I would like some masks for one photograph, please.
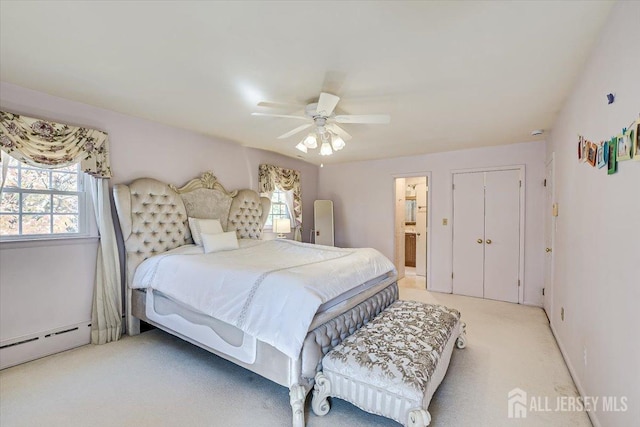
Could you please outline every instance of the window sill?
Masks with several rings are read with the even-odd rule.
[[[54,246],[75,245],[94,243],[99,241],[99,236],[66,236],[64,237],[52,237],[28,239],[17,239],[13,240],[9,239],[4,240],[0,240],[0,250],[9,249],[15,249]]]

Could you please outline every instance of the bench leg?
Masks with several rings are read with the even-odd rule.
[[[431,420],[431,416],[430,416],[429,412],[421,408],[419,408],[410,411],[408,416],[407,427],[425,427],[429,425]]]
[[[315,383],[313,392],[312,403],[312,409],[315,414],[319,416],[323,416],[328,413],[330,409],[330,405],[327,398],[329,397],[331,390],[331,385],[329,380],[322,372],[318,372],[315,377]]]
[[[466,324],[461,322],[460,326],[459,335],[457,339],[456,344],[457,348],[462,349],[466,347],[466,341],[467,343],[466,334]]]
[[[292,427],[305,427],[304,409],[306,394],[306,390],[304,386],[297,384],[293,384],[295,385],[290,386],[290,404],[292,408]]]

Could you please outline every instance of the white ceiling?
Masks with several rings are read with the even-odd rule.
[[[354,136],[345,149],[329,157],[321,157],[315,149],[303,158],[315,164],[401,156],[536,140],[529,133],[534,129],[549,129],[562,106],[610,10],[612,3],[567,1],[426,2],[157,2],[1,1],[0,6],[0,78],[4,81],[93,105],[292,156],[302,154],[293,148],[306,133],[281,141],[275,137],[303,123],[296,120],[250,116],[251,112],[274,112],[255,106],[260,100],[303,103],[315,101],[322,90],[341,96],[338,108],[346,114],[388,113],[393,118],[390,125],[343,125]]]

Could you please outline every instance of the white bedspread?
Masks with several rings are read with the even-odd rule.
[[[135,288],[155,289],[196,310],[236,326],[245,332],[275,347],[287,355],[295,359],[299,354],[310,324],[319,306],[352,288],[395,269],[391,261],[374,249],[344,249],[301,243],[288,240],[276,240],[264,241],[240,239],[240,248],[236,250],[204,254],[202,247],[187,245],[148,259],[137,268],[132,285]]]

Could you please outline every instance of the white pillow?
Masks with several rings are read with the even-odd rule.
[[[217,219],[202,219],[189,217],[188,219],[189,225],[194,242],[197,246],[202,246],[202,240],[201,235],[204,233],[211,234],[215,234],[224,233],[220,221]]]
[[[216,234],[212,234],[202,233],[201,237],[203,242],[204,249],[204,253],[223,251],[231,250],[240,248],[237,240],[236,231],[230,231]]]

